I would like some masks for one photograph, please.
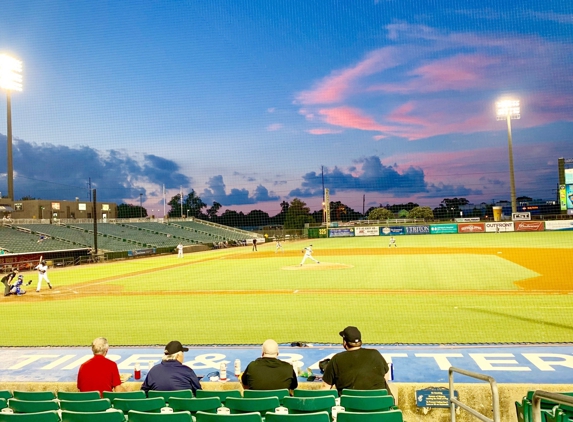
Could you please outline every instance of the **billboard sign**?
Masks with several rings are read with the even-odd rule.
[[[529,212],[515,212],[517,213],[512,213],[512,220],[515,221],[527,221],[531,220],[531,213]]]
[[[467,217],[465,218],[456,218],[455,221],[459,223],[480,222],[480,218],[478,217]]]
[[[430,234],[430,226],[426,225],[417,225],[415,226],[405,226],[405,233],[408,234]]]
[[[369,226],[367,227],[359,227],[355,228],[355,236],[379,236],[379,227],[377,226]]]
[[[533,231],[543,231],[545,227],[543,222],[541,221],[518,221],[514,223],[514,229],[516,232]]]
[[[449,234],[458,233],[458,225],[456,224],[442,224],[438,225],[430,225],[430,233],[433,234]]]
[[[514,223],[512,222],[487,222],[489,223],[485,223],[485,231],[488,232],[513,232],[514,230]]]
[[[570,185],[568,184],[573,184],[573,168],[569,168],[564,170],[565,174],[565,184]]]
[[[560,220],[558,221],[546,221],[545,224],[545,229],[548,230],[573,230],[573,220]]]
[[[566,185],[559,185],[559,191],[560,209],[563,211],[567,210],[567,204],[566,189]]]
[[[329,229],[329,237],[353,237],[354,235],[354,228],[331,228],[333,229]]]
[[[481,233],[485,232],[485,223],[470,223],[466,224],[458,224],[458,233]]]
[[[380,233],[378,233],[382,236],[390,236],[401,235],[405,234],[405,231],[403,226],[393,226],[389,227],[380,227]]]
[[[566,193],[567,201],[566,199],[567,209],[573,209],[573,185],[566,185]]]

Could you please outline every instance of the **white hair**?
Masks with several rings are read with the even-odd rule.
[[[100,337],[95,339],[92,343],[92,351],[94,355],[105,355],[109,349],[109,345],[107,339],[102,337]]]
[[[171,361],[178,360],[179,356],[183,356],[183,352],[180,351],[173,354],[168,355],[164,355],[162,358],[162,361]]]

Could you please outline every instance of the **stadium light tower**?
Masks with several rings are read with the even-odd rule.
[[[509,99],[496,102],[496,110],[497,120],[507,120],[508,136],[509,164],[510,174],[511,203],[512,209],[512,213],[516,213],[517,211],[515,183],[513,157],[512,136],[511,127],[511,119],[520,119],[520,100]]]
[[[22,62],[7,55],[1,53],[0,58],[0,88],[5,89],[7,98],[7,179],[8,197],[14,201],[13,176],[12,134],[11,109],[11,91],[22,91]]]

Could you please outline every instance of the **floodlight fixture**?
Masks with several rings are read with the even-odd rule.
[[[6,90],[7,104],[7,177],[8,197],[14,201],[13,174],[12,132],[11,103],[11,91],[22,91],[22,62],[12,57],[5,54],[0,54],[0,88]]]
[[[515,99],[506,99],[496,102],[496,115],[497,120],[507,120],[508,136],[508,149],[509,159],[510,181],[511,199],[512,213],[517,213],[517,208],[515,184],[512,141],[511,120],[514,119],[520,119],[520,101]]]
[[[7,90],[16,91],[22,91],[22,62],[14,58],[4,54],[0,54],[0,88]]]
[[[496,102],[496,108],[497,120],[505,120],[509,117],[511,119],[520,119],[520,101],[511,99],[512,100],[504,100]]]

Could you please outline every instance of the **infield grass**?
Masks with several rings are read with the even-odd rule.
[[[284,243],[285,253],[274,253],[274,244],[259,246],[259,253],[247,247],[188,254],[181,260],[174,255],[50,270],[49,275],[55,288],[36,293],[32,290],[25,296],[3,298],[0,304],[4,325],[0,339],[0,346],[86,345],[97,336],[106,336],[113,345],[139,345],[162,344],[176,338],[187,344],[259,344],[269,337],[281,342],[339,343],[338,331],[348,325],[356,325],[362,330],[365,343],[433,343],[568,342],[573,341],[573,285],[569,281],[572,268],[570,261],[551,257],[567,257],[571,251],[573,232],[405,236],[397,238],[398,248],[388,249],[388,238],[314,239],[310,241]],[[301,248],[311,242],[320,265],[308,260],[301,270]],[[32,280],[36,283],[36,273],[28,273],[25,277]]]

